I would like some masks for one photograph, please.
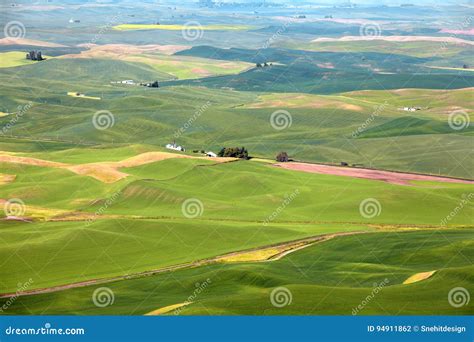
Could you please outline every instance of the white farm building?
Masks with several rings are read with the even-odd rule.
[[[171,143],[166,145],[166,148],[172,150],[180,151],[184,152],[185,150],[185,148],[176,144],[177,143]]]

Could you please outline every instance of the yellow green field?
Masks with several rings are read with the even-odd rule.
[[[17,51],[9,51],[11,52],[0,53],[0,68],[7,68],[25,65],[37,63],[35,61],[27,60],[25,56],[27,52]]]
[[[101,100],[101,98],[100,97],[88,96],[85,95],[77,92],[72,91],[74,92],[67,92],[67,95],[70,96],[79,98],[90,99],[97,100]]]

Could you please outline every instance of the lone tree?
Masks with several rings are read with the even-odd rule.
[[[289,158],[287,152],[282,152],[284,151],[280,152],[279,152],[276,157],[276,161],[279,162],[288,162]]]
[[[238,148],[240,147],[224,147],[219,151],[218,156],[221,157],[231,157],[245,159],[249,159],[248,155],[248,151],[244,147]]]

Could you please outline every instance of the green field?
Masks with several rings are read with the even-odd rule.
[[[14,291],[17,283],[29,277],[36,279],[32,289],[139,272],[210,257],[235,251],[332,232],[403,226],[410,228],[426,225],[441,228],[442,221],[458,204],[463,195],[472,192],[473,185],[420,183],[415,186],[402,186],[352,178],[309,174],[277,169],[264,163],[245,161],[214,165],[211,161],[187,159],[170,159],[136,167],[122,169],[130,177],[112,184],[104,184],[90,177],[77,175],[66,170],[6,163],[2,164],[2,173],[16,175],[16,181],[2,185],[2,195],[6,198],[21,198],[25,205],[25,216],[39,221],[34,223],[1,222],[0,236],[6,244],[0,252],[4,261],[2,268],[10,275],[2,283],[1,292]],[[365,198],[376,198],[381,204],[382,214],[369,220],[359,213],[359,205]],[[182,204],[189,198],[198,199],[203,214],[195,219],[188,219],[183,214]],[[449,221],[449,226],[470,226],[473,208],[465,208]],[[266,225],[264,223],[289,195],[296,191],[297,195],[287,207]],[[53,257],[50,253],[51,249],[57,251]],[[99,257],[90,259],[91,254]]]
[[[193,297],[193,303],[182,309],[167,313],[188,315],[283,314],[337,314],[350,315],[354,313],[364,315],[371,314],[396,315],[401,314],[430,314],[434,304],[438,314],[449,315],[470,314],[473,306],[456,309],[449,305],[447,298],[450,289],[457,286],[471,287],[473,281],[472,276],[472,230],[440,230],[394,233],[379,233],[340,238],[296,252],[281,260],[264,263],[221,264],[105,284],[114,294],[114,304],[103,308],[96,307],[91,300],[96,286],[28,297],[20,297],[9,310],[16,314],[144,314],[166,306],[184,302]],[[292,297],[291,304],[279,308],[272,305],[270,300],[272,289],[285,286],[290,292]],[[403,286],[403,280],[416,273],[429,270],[438,270],[433,277],[417,283]],[[204,283],[209,284],[197,293],[195,288]],[[368,302],[360,309],[355,309],[364,301]],[[374,296],[374,284],[380,287]]]

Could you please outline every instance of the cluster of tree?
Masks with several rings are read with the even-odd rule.
[[[224,147],[219,151],[218,156],[221,157],[231,157],[245,159],[249,159],[248,152],[244,147]]]
[[[263,64],[261,63],[256,63],[256,67],[258,68],[271,66],[274,64],[265,62]]]
[[[45,58],[42,57],[42,55],[41,51],[30,51],[30,52],[26,54],[26,59],[31,60],[37,61],[41,61],[45,59]]]
[[[158,88],[159,86],[159,85],[158,81],[155,81],[151,83],[141,83],[140,85],[153,88]]]
[[[282,151],[283,152],[279,152],[276,157],[276,161],[279,162],[287,162],[289,161],[289,157],[287,153]]]
[[[158,81],[155,81],[153,82],[148,86],[154,88],[158,88],[159,86],[159,85]]]

